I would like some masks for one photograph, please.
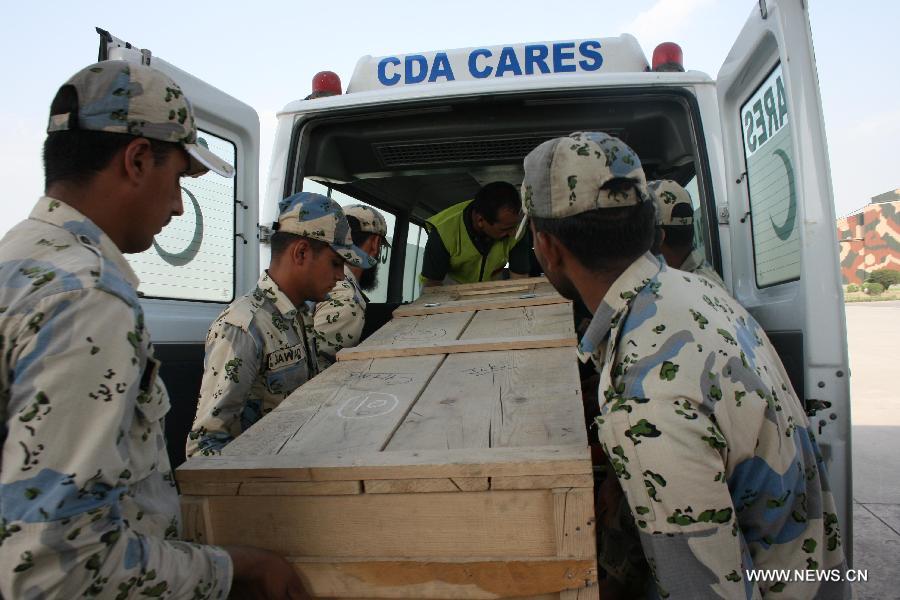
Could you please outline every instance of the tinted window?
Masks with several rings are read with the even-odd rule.
[[[756,280],[759,287],[769,286],[800,278],[800,240],[797,219],[797,193],[793,165],[792,134],[781,67],[780,63],[743,105],[740,110],[746,166],[746,177],[749,194],[753,237]]]
[[[230,302],[234,295],[235,212],[235,179],[222,177],[211,172],[197,178],[183,178],[181,182],[184,214],[176,218],[157,235],[151,248],[142,253],[127,255],[128,260],[140,280],[139,292],[148,297],[223,302]],[[236,151],[234,143],[200,130],[199,142],[206,144],[212,151],[236,167]]]

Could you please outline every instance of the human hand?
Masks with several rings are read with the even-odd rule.
[[[224,548],[232,558],[233,566],[233,582],[229,598],[244,600],[307,600],[311,597],[304,588],[295,570],[283,557],[269,551],[247,546],[225,546]]]

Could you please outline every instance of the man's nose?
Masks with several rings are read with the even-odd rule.
[[[179,187],[179,192],[175,201],[172,212],[173,216],[179,216],[183,215],[184,211],[183,204],[183,193]]]

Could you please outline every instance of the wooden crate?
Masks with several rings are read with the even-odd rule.
[[[358,347],[341,351],[335,364],[304,386],[226,448],[221,457],[193,458],[177,470],[187,537],[216,544],[253,544],[286,555],[316,598],[496,598],[519,597],[584,599],[597,597],[592,473],[580,396],[571,308],[542,278],[525,280],[443,287],[427,291],[417,302],[398,308],[393,319]]]

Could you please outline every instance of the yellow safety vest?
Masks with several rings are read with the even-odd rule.
[[[436,231],[450,255],[450,270],[447,275],[458,283],[471,283],[491,280],[494,273],[502,268],[507,264],[510,252],[517,241],[514,236],[495,241],[487,255],[483,256],[474,245],[465,226],[463,212],[473,200],[468,200],[452,206],[436,214],[426,221],[426,227],[430,235]]]

